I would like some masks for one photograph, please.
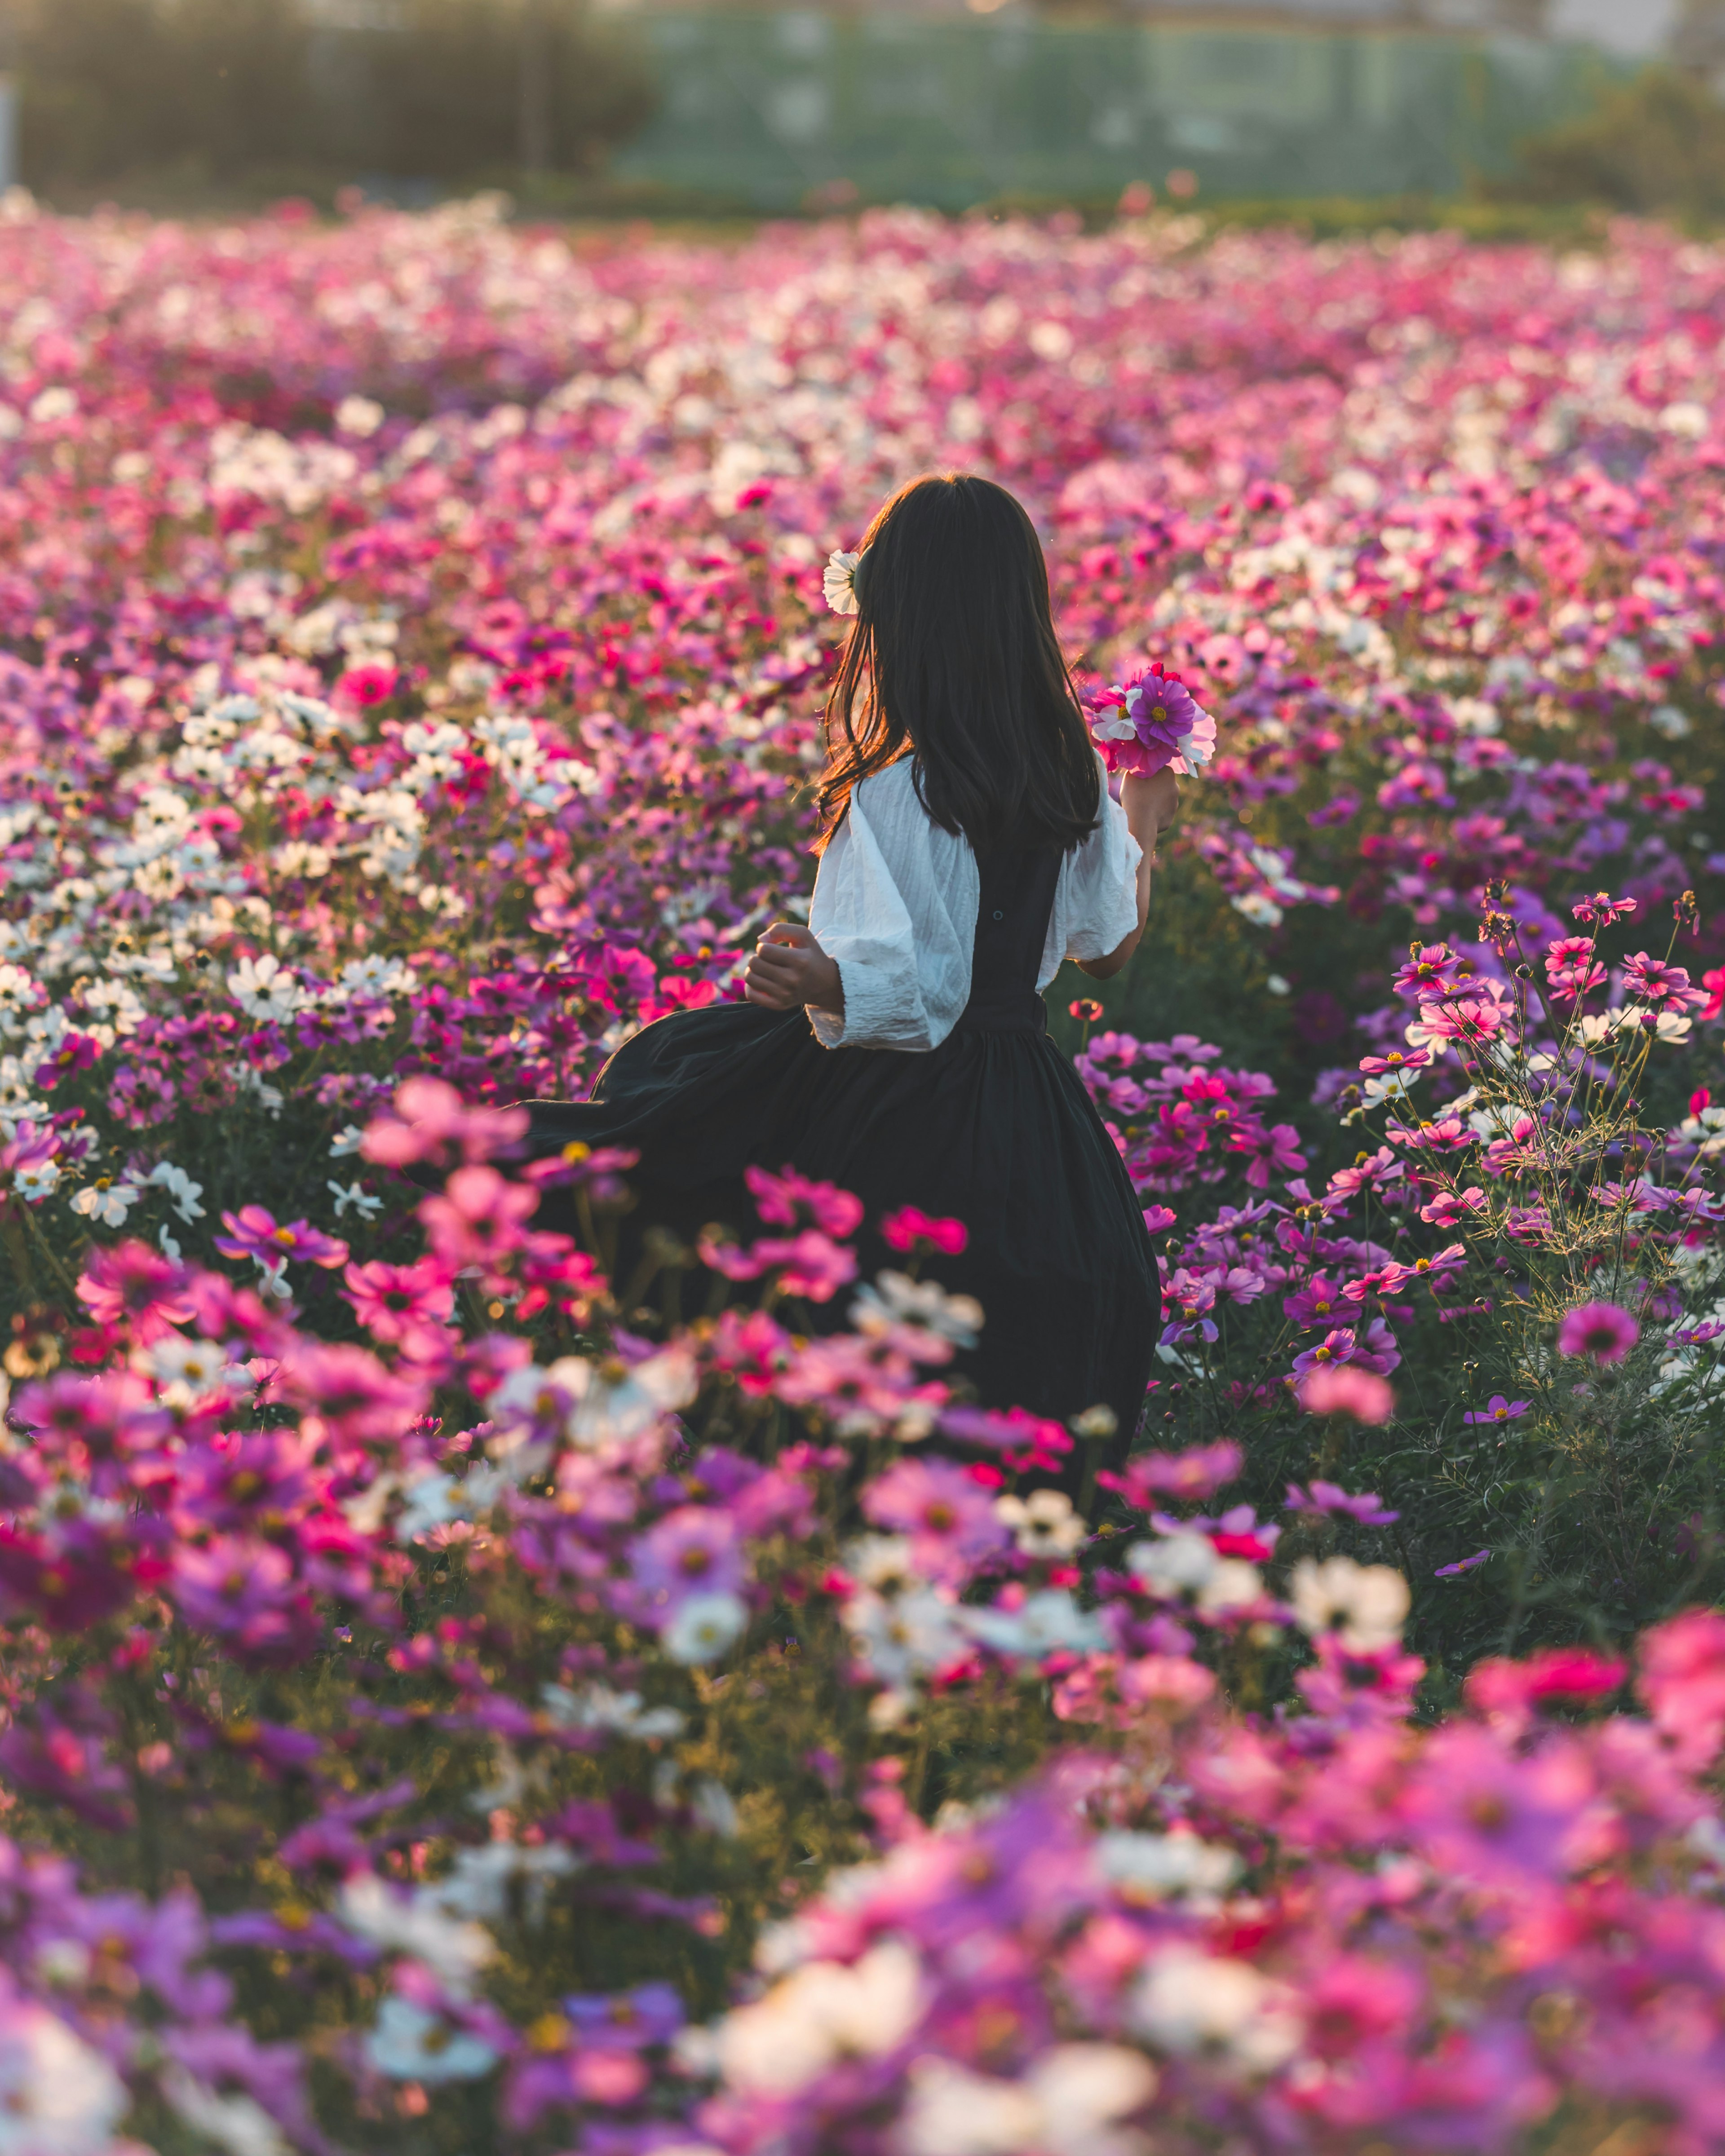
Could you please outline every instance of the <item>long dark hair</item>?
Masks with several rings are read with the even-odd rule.
[[[1097,761],[1053,627],[1047,571],[1039,539],[1024,508],[1004,488],[977,475],[928,475],[907,484],[878,511],[864,537],[856,580],[859,606],[826,706],[827,759],[820,788],[824,845],[841,819],[856,783],[911,752],[916,791],[931,819],[981,851],[1002,844],[1073,846],[1095,828],[1101,803]]]

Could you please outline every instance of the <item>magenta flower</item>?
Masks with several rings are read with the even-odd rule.
[[[1635,1318],[1615,1303],[1595,1300],[1574,1307],[1563,1317],[1556,1342],[1560,1353],[1571,1358],[1587,1357],[1601,1364],[1621,1361],[1640,1337],[1640,1326]]]
[[[1519,1400],[1512,1402],[1501,1394],[1490,1396],[1486,1409],[1466,1411],[1462,1419],[1465,1424],[1483,1424],[1505,1422],[1519,1418],[1529,1411],[1529,1403]]]
[[[853,1234],[861,1224],[864,1209],[860,1199],[832,1184],[809,1180],[787,1166],[778,1176],[752,1165],[745,1170],[745,1178],[760,1218],[769,1224],[795,1228],[805,1210],[816,1228],[825,1235],[840,1240]]]
[[[304,1260],[329,1270],[344,1264],[350,1255],[347,1243],[316,1229],[303,1219],[280,1225],[266,1208],[248,1204],[237,1214],[224,1211],[221,1216],[228,1235],[215,1239],[215,1248],[223,1255],[234,1258],[250,1256],[264,1270],[272,1270],[290,1260]]]
[[[885,1217],[880,1223],[880,1236],[894,1250],[906,1252],[924,1246],[947,1255],[963,1253],[968,1243],[968,1230],[960,1220],[932,1217],[910,1205]]]
[[[899,1531],[910,1537],[912,1568],[937,1581],[963,1578],[983,1558],[1004,1547],[1011,1538],[1010,1529],[996,1517],[991,1496],[962,1466],[942,1460],[905,1459],[864,1489],[861,1510],[872,1524]]]

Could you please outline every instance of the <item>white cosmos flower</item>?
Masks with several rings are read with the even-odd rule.
[[[190,1401],[221,1388],[237,1392],[249,1390],[252,1381],[249,1370],[234,1362],[220,1343],[188,1337],[175,1332],[157,1340],[145,1353],[145,1367],[161,1385],[170,1404]]]
[[[1138,1542],[1127,1553],[1127,1565],[1152,1594],[1165,1597],[1201,1589],[1211,1578],[1222,1562],[1207,1537],[1184,1530],[1150,1542]]]
[[[965,1295],[948,1295],[937,1281],[916,1282],[901,1271],[883,1269],[874,1284],[861,1286],[849,1313],[858,1331],[875,1335],[900,1324],[914,1324],[960,1348],[974,1348],[983,1318],[983,1308],[974,1298]]]
[[[1290,1581],[1290,1596],[1298,1622],[1309,1635],[1337,1630],[1344,1645],[1364,1654],[1395,1645],[1410,1608],[1410,1593],[1404,1575],[1386,1565],[1362,1566],[1343,1555],[1318,1562],[1305,1558],[1295,1566]]]
[[[1271,2071],[1291,2057],[1301,2041],[1301,2028],[1291,1994],[1243,1961],[1209,1956],[1199,1948],[1178,1943],[1159,1953],[1147,1967],[1130,2010],[1133,2025],[1153,2042],[1175,2055],[1210,2052],[1248,2071]]]
[[[890,1686],[901,1686],[916,1675],[933,1672],[963,1658],[969,1650],[969,1636],[961,1625],[957,1609],[925,1586],[887,1599],[869,1592],[853,1596],[845,1606],[845,1617],[853,1652],[874,1676]]]
[[[290,2149],[271,2118],[251,2096],[238,2092],[222,2096],[173,2061],[160,2073],[160,2085],[175,2112],[197,2133],[216,2144],[228,2156],[291,2156]]]
[[[942,2057],[919,2059],[911,2070],[911,2092],[900,2128],[900,2145],[906,2156],[1019,2156],[1019,2152],[1037,2152],[1037,2156],[1112,2156],[1143,2145],[1140,2138],[1113,2131],[1117,2121],[1149,2101],[1158,2086],[1155,2070],[1142,2055],[1122,2046],[1069,2043],[1047,2051],[1018,2082],[976,2075]]]
[[[439,1907],[435,1895],[424,1892],[410,1894],[393,1889],[374,1873],[363,1872],[349,1878],[341,1890],[339,1913],[347,1927],[385,1949],[402,1952],[425,1964],[452,1996],[465,1997],[475,1975],[495,1958],[496,1946],[488,1933],[476,1922],[454,1920]]]
[[[911,1582],[910,1538],[901,1535],[868,1534],[854,1538],[843,1546],[842,1558],[846,1573],[863,1585],[885,1594],[896,1594]]]
[[[338,1219],[343,1218],[350,1209],[357,1211],[363,1219],[369,1220],[383,1209],[382,1197],[366,1193],[357,1180],[350,1186],[344,1186],[331,1178],[326,1181],[326,1188],[333,1198],[335,1214]]]
[[[110,1182],[106,1179],[89,1186],[77,1193],[71,1201],[71,1209],[81,1217],[90,1219],[105,1228],[121,1226],[141,1194],[137,1186],[124,1180]]]
[[[305,1000],[305,991],[276,957],[266,953],[255,958],[246,957],[227,977],[227,987],[246,1014],[264,1020],[281,1019],[291,1015]]]
[[[568,1404],[564,1414],[565,1432],[571,1441],[587,1449],[628,1441],[650,1430],[668,1414],[691,1403],[698,1389],[698,1371],[691,1356],[680,1348],[667,1348],[632,1366],[576,1357],[561,1358],[542,1371],[531,1367],[511,1373],[495,1398],[494,1410],[536,1403],[549,1390],[562,1395]]]
[[[958,1621],[969,1635],[998,1652],[1038,1660],[1054,1652],[1095,1650],[1107,1645],[1107,1637],[1098,1619],[1079,1609],[1069,1589],[1050,1589],[1029,1595],[1015,1611],[996,1608],[963,1608],[957,1612]]]
[[[366,2041],[366,2056],[375,2070],[392,2079],[433,2084],[481,2077],[496,2064],[499,2054],[472,2033],[451,2027],[446,2021],[393,1994],[383,2000],[375,2027]]]
[[[0,2156],[105,2156],[115,2126],[131,2102],[126,2087],[104,2056],[85,2043],[58,2015],[27,1999],[13,1999],[0,2009]]]
[[[677,1606],[660,1635],[660,1645],[671,1659],[685,1665],[706,1663],[721,1656],[742,1633],[748,1621],[747,1608],[738,1597],[728,1593],[716,1592],[689,1596]]]
[[[1088,1537],[1086,1524],[1076,1514],[1070,1497],[1060,1491],[1044,1489],[1033,1491],[1028,1498],[1006,1494],[995,1499],[995,1516],[1013,1530],[1019,1551],[1031,1556],[1062,1558],[1072,1554]]]
[[[858,553],[835,551],[830,554],[822,576],[824,601],[833,612],[852,617],[860,611],[855,583],[855,572],[860,557]]]
[[[643,1739],[675,1738],[682,1732],[686,1719],[680,1711],[670,1707],[644,1707],[639,1691],[618,1692],[597,1683],[578,1691],[550,1682],[542,1687],[541,1700],[547,1715],[555,1727],[564,1729],[602,1730]]]
[[[1206,1843],[1196,1835],[1114,1831],[1099,1835],[1095,1846],[1095,1859],[1103,1876],[1137,1897],[1151,1898],[1193,1892],[1212,1894],[1224,1891],[1238,1875],[1240,1863],[1231,1851]]]
[[[773,1987],[763,1998],[727,2015],[715,2030],[716,2061],[725,2082],[734,2089],[769,2096],[791,2095],[845,2057],[875,2057],[895,2048],[915,2029],[921,2009],[922,1969],[912,1950],[898,1940],[883,1940],[850,1966],[824,1960],[806,1964]]]
[[[200,1202],[204,1186],[192,1180],[184,1170],[164,1159],[157,1163],[146,1179],[147,1186],[165,1189],[182,1224],[190,1224],[206,1213]]]

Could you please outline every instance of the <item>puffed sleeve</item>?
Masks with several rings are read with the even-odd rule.
[[[812,934],[839,968],[845,993],[844,1014],[809,1009],[816,1038],[826,1047],[864,1046],[915,1051],[932,1050],[947,1036],[968,1001],[979,880],[968,844],[931,824],[910,783],[908,765],[891,767],[855,788],[845,816],[823,855],[808,921]]]
[[[1107,956],[1138,927],[1137,877],[1143,851],[1130,830],[1123,808],[1109,794],[1104,774],[1098,827],[1064,859],[1037,983],[1043,988],[1053,979],[1064,958],[1089,960]]]

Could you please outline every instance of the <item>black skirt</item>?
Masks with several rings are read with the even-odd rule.
[[[802,1009],[779,1014],[744,1003],[722,1003],[665,1017],[643,1028],[608,1060],[588,1103],[531,1102],[531,1153],[548,1156],[573,1141],[637,1150],[629,1241],[657,1223],[688,1239],[716,1223],[748,1240],[763,1231],[742,1178],[745,1168],[787,1168],[856,1194],[866,1209],[856,1244],[863,1277],[904,1261],[877,1235],[881,1216],[906,1205],[963,1222],[969,1238],[962,1255],[928,1256],[922,1276],[976,1298],[985,1313],[979,1345],[947,1368],[968,1380],[982,1405],[1067,1419],[1097,1404],[1114,1410],[1122,1451],[1137,1430],[1161,1321],[1159,1275],[1140,1205],[1117,1152],[1070,1064],[1045,1035],[1045,1009],[1034,986],[1060,858],[1006,854],[984,862],[970,1004],[952,1034],[930,1052],[819,1045]],[[814,1322],[843,1327],[851,1296],[843,1290]],[[547,1224],[557,1224],[567,1199],[547,1192]]]

